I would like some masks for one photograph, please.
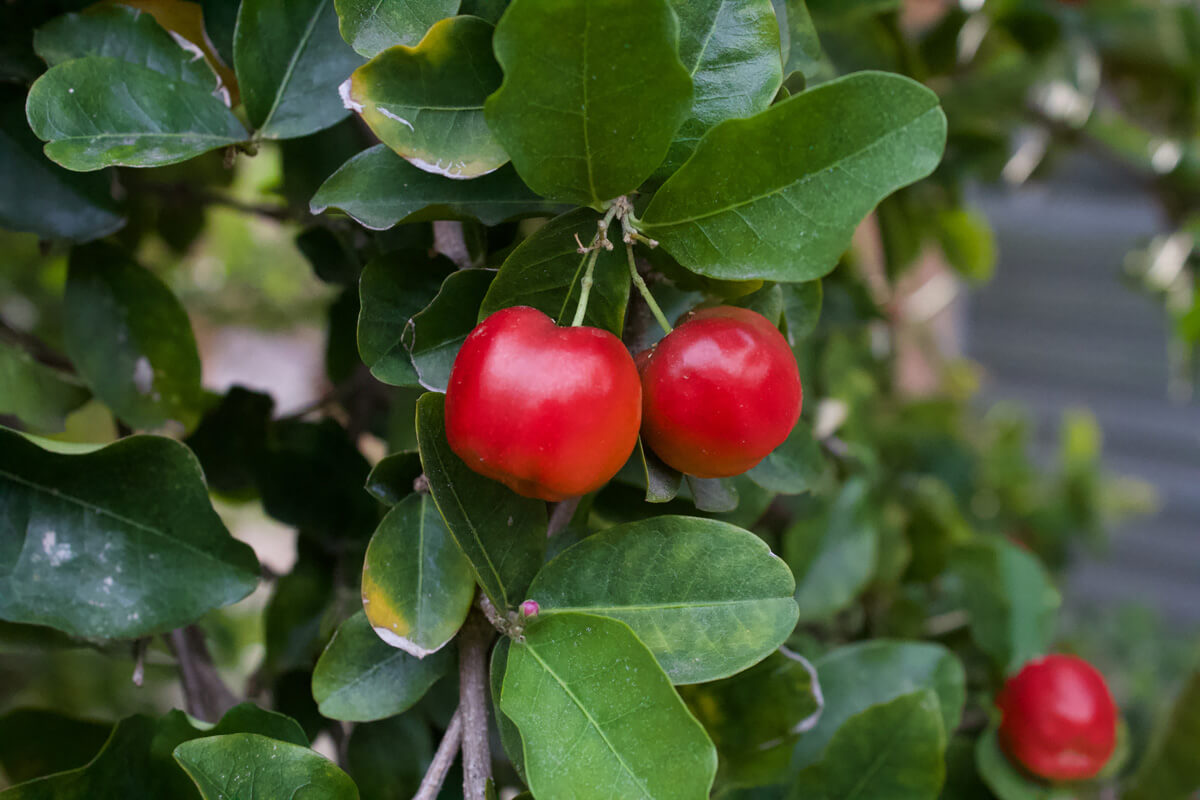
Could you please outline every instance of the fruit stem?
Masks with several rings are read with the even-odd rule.
[[[579,245],[578,250],[584,257],[586,267],[581,283],[581,294],[572,323],[572,327],[582,325],[586,312],[589,297],[593,282],[594,267],[601,249],[612,250],[613,246],[608,237],[608,229],[614,218],[628,207],[627,203],[615,202],[602,219],[597,224],[597,230],[590,243],[584,247],[577,233],[575,239]],[[618,198],[619,202],[624,198]]]
[[[637,269],[632,244],[626,243],[625,247],[632,280],[653,314],[655,318],[666,334],[673,330],[666,316],[655,300],[644,280]]]
[[[581,283],[580,299],[571,326],[578,326],[582,325],[586,312],[590,293],[593,283],[594,268],[599,254],[599,248],[590,250],[586,257],[586,268]]]

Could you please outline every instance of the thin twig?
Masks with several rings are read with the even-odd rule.
[[[461,709],[456,711],[452,717],[431,763],[413,800],[434,800],[440,792],[446,776],[461,748],[463,723]]]
[[[70,359],[47,344],[37,336],[17,329],[0,319],[0,339],[7,340],[25,349],[37,361],[47,366],[53,367],[69,373],[75,374],[74,367]]]
[[[172,631],[163,637],[177,660],[187,713],[199,719],[213,723],[217,722],[224,713],[237,704],[238,700],[222,680],[214,664],[201,630],[195,624]]]
[[[463,719],[463,780],[464,800],[486,800],[486,787],[491,775],[491,762],[488,732],[487,689],[487,654],[495,633],[491,625],[478,610],[473,610],[463,627],[459,642],[460,711]]]
[[[474,266],[466,240],[464,227],[462,222],[454,221],[435,221],[433,225],[434,249],[448,258],[458,267],[462,269]]]
[[[552,537],[564,530],[568,525],[576,512],[582,497],[572,497],[555,504],[549,518],[547,536]]]

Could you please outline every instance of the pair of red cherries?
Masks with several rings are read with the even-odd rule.
[[[752,468],[786,439],[800,416],[802,391],[796,360],[780,331],[760,314],[743,308],[721,306],[692,311],[659,344],[633,358],[615,335],[593,327],[559,327],[543,312],[527,307],[512,307],[493,313],[470,333],[456,357],[446,394],[446,431],[451,448],[472,470],[503,483],[521,495],[555,502],[599,489],[618,472],[632,454],[639,436],[668,466],[700,478],[730,477]]]

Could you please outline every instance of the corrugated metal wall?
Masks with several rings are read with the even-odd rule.
[[[1039,454],[1052,459],[1063,410],[1084,405],[1094,412],[1105,433],[1106,463],[1112,471],[1142,478],[1155,486],[1161,495],[1162,512],[1133,522],[1118,533],[1107,559],[1085,558],[1071,576],[1066,601],[1074,606],[1109,605],[1132,601],[1153,606],[1175,621],[1200,624],[1200,400],[1183,408],[1168,401],[1167,322],[1155,301],[1120,282],[1123,255],[1144,237],[1160,232],[1161,223],[1151,202],[1095,165],[1085,165],[1051,184],[1014,193],[986,192],[975,198],[995,227],[1002,257],[995,279],[968,299],[966,352],[986,370],[985,400],[1012,399],[1024,403],[1037,420]]]

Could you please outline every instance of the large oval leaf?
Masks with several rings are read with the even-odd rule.
[[[856,226],[888,194],[931,173],[940,160],[946,137],[946,121],[934,92],[903,76],[863,71],[798,94],[749,119],[725,121],[707,133],[692,156],[657,192],[642,216],[647,231],[683,265],[700,274],[723,279],[759,278],[791,282],[812,280],[829,272],[849,245]]]
[[[387,146],[423,171],[456,179],[467,179],[493,172],[509,159],[490,131],[484,118],[484,101],[500,84],[502,75],[491,49],[493,26],[473,16],[460,16],[443,20],[434,25],[416,47],[397,46],[384,51],[353,73],[348,87],[343,87],[348,103]]]
[[[691,106],[691,81],[676,52],[679,27],[667,0],[514,0],[497,26],[494,39],[495,54],[504,70],[504,84],[486,102],[487,121],[526,183],[539,194],[557,200],[600,208],[607,202],[638,187],[658,167]]]
[[[541,619],[528,627],[523,642],[514,642],[509,652],[500,706],[519,728],[524,742],[525,768],[533,794],[540,797],[586,797],[592,800],[643,798],[650,800],[695,800],[708,797],[717,765],[716,751],[703,729],[687,709],[652,656],[624,622],[583,614],[564,614]]]
[[[313,672],[312,690],[321,714],[329,718],[350,721],[372,721],[402,713],[418,701],[434,683],[453,666],[454,656],[452,650],[444,650],[423,659],[386,644],[373,630],[364,612],[359,611],[342,623],[320,657]]]
[[[234,41],[234,57],[239,86],[248,117],[258,136],[269,138],[291,138],[303,136],[331,126],[349,114],[336,90],[363,61],[340,36],[333,0],[243,0],[239,11]]]
[[[766,109],[778,91],[783,79],[779,26],[770,0],[670,0],[680,24],[679,56],[693,80],[694,94],[690,113],[679,129],[662,169],[668,174],[678,168],[692,152],[705,132],[718,123],[729,119],[749,117]]]
[[[423,37],[428,29],[439,20],[453,15],[459,10],[460,0],[423,0],[415,2],[388,0],[334,0],[342,36],[358,53],[369,58],[395,45],[414,45]]]
[[[435,220],[478,220],[487,226],[525,216],[555,214],[563,208],[536,195],[522,182],[511,165],[469,182],[445,178],[417,168],[397,155],[385,145],[376,145],[349,160],[324,182],[311,201],[311,212],[318,215],[330,208],[340,209],[371,230],[385,230],[399,223]]]
[[[561,325],[570,325],[577,306],[585,270],[584,257],[578,251],[577,240],[589,242],[595,234],[599,216],[589,209],[577,209],[552,220],[520,244],[504,261],[479,310],[479,322],[495,311],[511,306],[524,305],[541,310]],[[630,288],[630,275],[625,252],[600,250],[593,271],[593,283],[584,320],[585,324],[605,329],[619,336],[622,332]]]
[[[172,420],[190,429],[199,419],[203,401],[200,358],[185,308],[159,278],[132,261],[121,249],[98,243],[72,250],[65,295],[65,345],[74,365],[94,393],[121,419],[134,428],[155,429]]]
[[[90,171],[113,165],[139,167],[161,166],[187,160],[208,151],[243,142],[248,136],[243,126],[224,103],[207,90],[180,80],[174,80],[149,68],[114,58],[95,56],[77,59],[52,67],[31,87],[26,108],[30,128],[46,143],[45,152],[50,159],[73,171]]]
[[[470,564],[448,531],[432,498],[426,494],[412,494],[396,505],[384,518],[368,546],[362,578],[362,598],[367,619],[381,638],[388,643],[420,658],[441,649],[457,632],[469,612],[475,591],[474,577]]]
[[[834,735],[850,718],[871,707],[926,688],[934,690],[938,697],[943,730],[954,730],[958,725],[965,699],[965,676],[963,668],[956,656],[944,647],[932,643],[897,642],[880,639],[840,648],[815,661],[826,705],[818,724],[800,739],[793,754],[792,769],[800,769],[818,761]]]
[[[0,619],[51,626],[76,636],[100,639],[132,638],[167,631],[196,620],[207,611],[242,599],[256,587],[259,570],[252,549],[231,537],[210,504],[198,462],[183,445],[162,437],[134,436],[87,454],[65,455],[44,451],[17,433],[0,428],[0,502],[7,534],[0,543]]]
[[[946,741],[937,694],[930,690],[922,690],[871,707],[851,718],[834,735],[820,762],[803,769],[792,786],[789,798],[800,800],[937,800],[945,777],[944,756]]]
[[[152,69],[170,79],[188,83],[211,92],[219,90],[220,82],[199,48],[183,39],[174,37],[157,22],[152,14],[123,5],[95,6],[84,13],[62,15],[39,29],[34,36],[34,50],[51,66],[86,56],[103,56],[115,58]]]
[[[542,565],[546,547],[547,514],[545,502],[518,496],[501,484],[475,473],[452,452],[446,439],[444,415],[445,395],[428,393],[419,400],[417,410],[417,431],[421,458],[433,497],[459,547],[470,561],[479,584],[498,609],[505,610],[520,602],[534,575]]]
[[[463,343],[475,326],[475,318],[497,272],[487,269],[463,269],[452,273],[446,278],[434,299],[411,319],[404,332],[403,341],[408,350],[420,385],[433,391],[444,392],[448,385],[453,364]]]
[[[814,437],[809,423],[802,419],[795,426],[786,440],[762,461],[748,472],[747,476],[758,485],[771,492],[793,495],[813,490],[825,474],[826,464],[819,444]]]
[[[720,521],[685,517],[660,517],[621,525],[593,535],[563,552],[540,571],[528,593],[540,603],[542,616],[582,612],[613,617],[627,623],[652,652],[674,684],[697,683],[733,675],[767,656],[787,638],[795,624],[794,581],[786,565],[754,534]]]
[[[308,748],[251,733],[239,733],[200,738],[179,745],[173,752],[174,758],[193,780],[205,800],[225,800],[237,797],[271,797],[276,798],[319,797],[323,800],[358,800],[359,794],[352,780],[332,762]]]

